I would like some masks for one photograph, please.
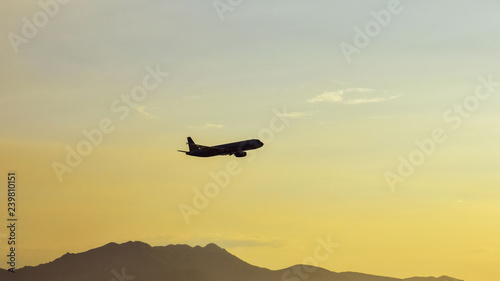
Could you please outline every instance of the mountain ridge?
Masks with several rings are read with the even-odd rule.
[[[113,281],[212,281],[255,281],[259,280],[274,281],[417,281],[462,281],[448,276],[434,277],[414,277],[403,279],[379,276],[354,272],[334,272],[326,269],[301,264],[278,270],[273,270],[252,265],[231,254],[226,250],[213,243],[209,243],[205,247],[197,246],[193,247],[183,244],[160,246],[154,246],[138,241],[131,241],[120,244],[112,242],[99,247],[80,253],[67,253],[50,262],[36,266],[26,266],[12,273],[0,268],[0,280],[25,281],[92,281],[96,280]]]

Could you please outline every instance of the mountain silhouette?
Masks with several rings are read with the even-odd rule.
[[[16,270],[15,274],[0,268],[0,280],[17,281],[160,281],[321,281],[462,281],[451,277],[443,276],[438,278],[432,277],[417,277],[405,279],[401,279],[349,272],[337,273],[313,266],[297,265],[281,270],[271,270],[251,265],[247,263],[214,244],[209,244],[204,247],[197,246],[193,247],[186,245],[151,246],[142,242],[128,242],[122,244],[110,243],[98,248],[77,254],[68,253],[51,262],[33,267],[29,266]]]

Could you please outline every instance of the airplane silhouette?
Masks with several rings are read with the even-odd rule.
[[[179,152],[183,152],[187,155],[199,157],[210,157],[218,155],[233,155],[236,157],[244,157],[247,155],[246,150],[251,150],[259,148],[263,146],[263,144],[260,140],[256,139],[252,139],[248,140],[213,146],[206,146],[195,144],[191,137],[187,137],[187,143],[189,147],[189,151],[178,150]]]

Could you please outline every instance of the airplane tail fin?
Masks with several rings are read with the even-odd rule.
[[[189,137],[187,139],[188,143],[187,143],[189,147],[189,151],[193,151],[198,149],[197,145],[195,143],[192,139],[193,138]]]

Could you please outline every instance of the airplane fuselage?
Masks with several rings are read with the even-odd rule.
[[[243,157],[247,155],[245,151],[259,148],[263,146],[263,143],[257,139],[253,139],[225,144],[213,146],[208,146],[198,145],[194,143],[191,138],[188,138],[189,151],[181,151],[191,156],[202,157],[210,157],[220,155],[234,155],[237,157]]]

